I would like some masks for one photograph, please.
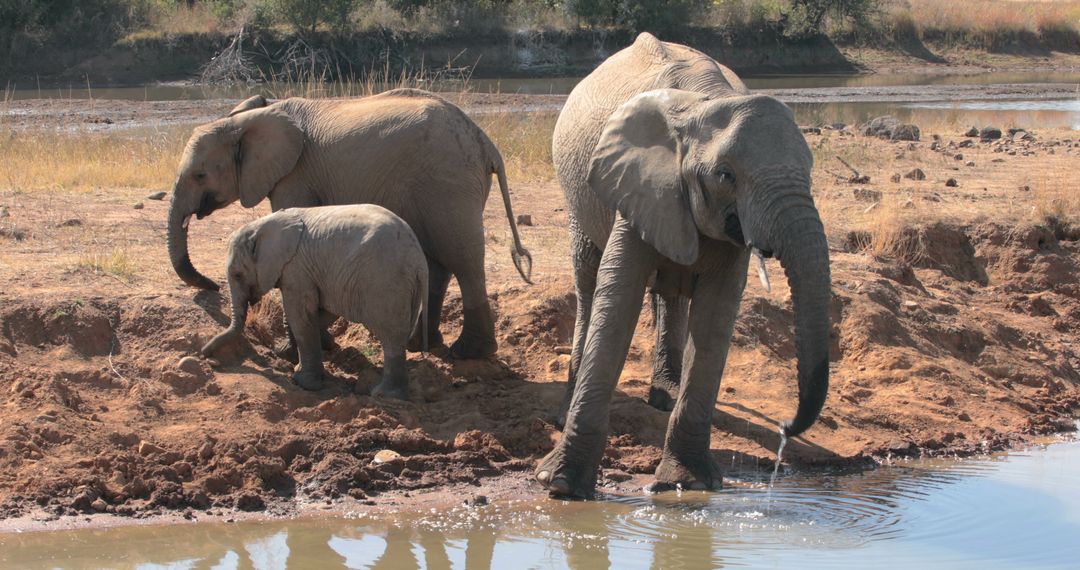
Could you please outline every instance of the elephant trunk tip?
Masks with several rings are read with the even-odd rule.
[[[782,428],[785,437],[790,438],[799,436],[813,425],[818,418],[827,398],[829,378],[829,369],[828,360],[826,359],[815,367],[804,381],[800,381],[800,395],[798,408],[794,418],[783,423]]]

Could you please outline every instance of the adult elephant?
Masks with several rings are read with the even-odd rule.
[[[433,94],[416,89],[397,89],[373,96],[346,100],[315,100],[292,98],[270,104],[259,95],[241,103],[227,117],[196,128],[182,157],[168,219],[168,248],[174,271],[189,285],[217,291],[219,285],[198,272],[190,261],[187,237],[191,215],[201,218],[236,201],[249,209],[268,197],[274,212],[283,208],[366,203],[381,205],[404,219],[414,231],[429,262],[428,339],[433,346],[443,343],[438,327],[449,278],[454,275],[460,285],[464,310],[463,332],[450,348],[452,357],[479,358],[495,353],[494,322],[486,291],[484,262],[485,248],[483,213],[492,174],[496,174],[513,237],[512,258],[522,278],[529,282],[532,258],[522,246],[514,219],[502,156],[484,132],[456,106]],[[295,347],[290,334],[290,345],[278,352],[295,359]]]
[[[655,488],[716,488],[721,474],[709,452],[711,420],[752,253],[778,257],[787,274],[794,304],[798,369],[799,402],[795,418],[782,426],[787,437],[799,435],[816,421],[827,394],[830,279],[827,240],[810,192],[812,156],[788,108],[772,97],[751,95],[733,72],[696,50],[641,34],[633,45],[611,56],[573,90],[558,120],[553,139],[554,164],[568,203],[578,306],[563,433],[560,443],[537,467],[536,478],[555,495],[591,496],[606,441],[610,400],[628,350],[650,278],[657,307],[657,346],[651,403],[672,409]]]

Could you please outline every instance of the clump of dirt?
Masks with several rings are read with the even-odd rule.
[[[225,297],[204,294],[76,296],[56,293],[5,295],[0,322],[0,517],[42,512],[52,516],[100,512],[137,517],[182,511],[291,513],[313,502],[406,500],[414,492],[526,479],[535,461],[553,448],[560,434],[552,421],[563,391],[576,302],[569,280],[551,278],[534,286],[504,285],[492,294],[501,349],[495,359],[457,362],[435,354],[410,356],[410,401],[374,399],[367,395],[378,379],[381,354],[364,328],[339,321],[331,329],[339,346],[325,355],[329,377],[323,390],[308,393],[290,383],[291,365],[273,356],[272,345],[280,336],[280,303],[271,297],[250,313],[245,344],[215,366],[192,355],[228,321]],[[1075,340],[1080,327],[1080,243],[1062,239],[1049,227],[940,224],[909,230],[923,255],[913,264],[838,252],[833,257],[832,390],[820,422],[785,450],[785,459],[801,464],[867,462],[891,456],[974,453],[1012,446],[1032,435],[1071,430],[1073,410],[1080,405],[1080,353]],[[779,442],[775,425],[794,413],[796,393],[792,304],[784,283],[776,283],[772,296],[751,284],[745,296],[715,414],[712,446],[720,464],[766,468]],[[650,473],[659,461],[669,415],[645,404],[651,371],[652,325],[645,309],[612,406],[609,447],[603,461],[602,484],[616,490],[635,474]],[[444,329],[454,339],[460,320],[460,297],[447,301]]]

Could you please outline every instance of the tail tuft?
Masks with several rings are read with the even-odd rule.
[[[529,284],[533,284],[531,279],[532,267],[533,262],[530,252],[523,247],[511,246],[511,254],[513,262],[517,270],[524,281]]]

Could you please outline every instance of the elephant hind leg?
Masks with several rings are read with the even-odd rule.
[[[561,428],[564,424],[576,384],[577,374],[581,364],[582,354],[588,329],[597,279],[597,273],[603,252],[591,242],[580,230],[573,216],[570,216],[571,253],[574,274],[577,304],[570,362],[568,367],[567,386],[556,420],[557,425]]]
[[[428,328],[428,347],[435,347],[444,345],[443,338],[439,329],[441,320],[443,306],[451,275],[443,265],[428,256],[428,273],[429,277],[428,296],[426,305]],[[423,319],[419,319],[408,344],[408,350],[414,352],[422,352],[424,340],[421,328],[423,324]]]
[[[284,343],[274,348],[275,355],[286,360],[295,365],[299,362],[299,355],[294,334],[292,329],[289,325],[289,321],[286,314],[283,318],[286,337]],[[324,310],[319,310],[319,332],[322,349],[328,351],[333,351],[339,347],[328,329],[338,317],[335,315]]]
[[[450,346],[450,356],[461,359],[484,358],[493,355],[497,349],[493,314],[487,294],[484,261],[483,235],[481,230],[470,245],[464,244],[452,262],[446,264],[447,268],[457,279],[461,291],[463,308],[463,325],[460,337]]]
[[[651,406],[662,411],[671,411],[678,396],[682,367],[682,359],[687,336],[687,318],[689,307],[689,299],[676,293],[654,291],[650,296],[654,312],[656,324],[654,355],[654,363],[648,401]]]

